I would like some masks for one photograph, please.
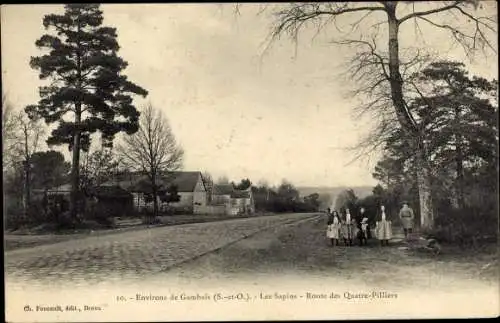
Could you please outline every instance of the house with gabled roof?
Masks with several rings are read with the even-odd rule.
[[[255,205],[252,192],[251,187],[245,190],[241,190],[235,189],[232,184],[215,184],[213,188],[212,199],[212,205],[224,205],[226,209],[225,213],[233,215],[240,214],[253,214],[255,211]]]
[[[207,202],[207,194],[205,186],[203,182],[201,172],[197,171],[177,171],[164,173],[157,176],[157,185],[161,188],[166,189],[172,185],[177,186],[177,192],[180,197],[180,201],[168,203],[168,206],[176,209],[180,209],[186,213],[197,213],[194,206],[205,206]],[[118,186],[130,192],[134,197],[134,205],[140,209],[152,207],[152,202],[147,203],[146,195],[151,194],[151,185],[147,174],[140,172],[132,172],[128,173],[118,174],[111,180],[102,184],[102,186]],[[160,209],[166,206],[158,197]]]

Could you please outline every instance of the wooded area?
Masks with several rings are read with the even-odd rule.
[[[371,196],[359,200],[352,191],[346,193],[338,207],[365,205],[368,209],[384,204],[390,213],[395,211],[403,200],[409,201],[416,211],[422,230],[446,240],[475,240],[496,234],[498,224],[498,81],[469,73],[466,62],[439,59],[429,54],[417,41],[413,48],[402,48],[400,37],[402,25],[426,23],[437,32],[444,32],[471,57],[479,51],[496,53],[490,37],[496,30],[496,22],[480,1],[455,1],[447,3],[440,2],[432,8],[416,3],[383,2],[365,3],[338,2],[332,3],[290,3],[263,6],[274,18],[270,31],[270,44],[276,43],[282,35],[288,34],[295,42],[302,29],[313,27],[321,29],[330,24],[344,23],[352,27],[351,32],[334,34],[333,46],[351,47],[355,50],[346,65],[353,86],[352,97],[363,103],[352,110],[375,116],[376,126],[356,147],[360,156],[375,151],[383,152],[372,176],[380,182]],[[47,31],[34,44],[46,53],[31,59],[30,66],[38,73],[43,85],[39,87],[40,101],[19,111],[2,93],[2,142],[7,226],[53,221],[72,227],[89,215],[84,202],[92,190],[118,172],[141,170],[149,175],[150,194],[166,199],[177,196],[174,188],[160,188],[156,181],[157,174],[181,168],[184,154],[160,108],[149,105],[140,110],[132,103],[135,96],[147,97],[148,91],[130,81],[123,73],[128,64],[118,55],[117,28],[103,26],[103,14],[98,4],[71,5],[65,5],[64,15],[48,14],[42,19]],[[328,207],[329,198],[318,194],[300,197],[297,188],[285,181],[275,188],[252,184],[248,178],[232,185],[240,190],[252,186],[256,209],[263,212],[309,212]],[[50,210],[44,191],[67,183],[71,184],[69,206],[62,201],[57,209]],[[62,153],[52,150],[40,151],[40,142],[45,139],[48,146],[65,145],[72,153],[71,163],[66,162]],[[101,149],[90,150],[92,135],[101,135]],[[208,192],[214,187],[211,176],[205,173],[204,182]],[[113,149],[113,142],[118,134],[124,134],[123,144]],[[453,24],[445,24],[440,21],[453,16]],[[47,137],[47,125],[57,125]],[[379,26],[386,28],[387,35],[379,31]],[[157,215],[159,207],[155,204],[153,215]],[[366,19],[373,14],[379,19]]]

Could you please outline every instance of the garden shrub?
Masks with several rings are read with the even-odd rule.
[[[428,236],[443,242],[454,243],[463,247],[468,246],[476,246],[481,243],[490,241],[491,239],[496,240],[498,229],[498,218],[496,214],[490,210],[474,207],[469,207],[462,209],[455,209],[451,208],[445,213],[441,213],[436,219],[435,228],[429,232],[425,232]]]
[[[26,225],[26,219],[24,216],[22,208],[16,205],[8,205],[4,211],[5,213],[4,219],[5,227],[8,229],[12,230],[16,230]]]
[[[89,203],[90,205],[86,210],[85,219],[88,220],[95,221],[101,225],[107,228],[112,228],[116,227],[115,217],[122,215],[123,207],[118,203],[112,203],[99,202],[95,203]]]

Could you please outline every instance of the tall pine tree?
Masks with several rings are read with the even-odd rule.
[[[418,94],[408,100],[410,108],[423,132],[431,167],[433,195],[437,201],[449,201],[454,207],[462,209],[469,206],[466,200],[467,191],[470,191],[470,182],[477,180],[475,173],[488,169],[490,174],[497,173],[498,155],[498,109],[497,96],[498,82],[471,75],[466,71],[464,63],[449,61],[437,61],[430,64],[414,75],[413,82]],[[415,173],[415,164],[416,153],[409,148],[403,131],[399,127],[387,138],[384,160],[378,163],[374,177],[380,180],[389,172],[406,177]],[[403,165],[399,170],[390,165]]]
[[[70,198],[71,216],[76,217],[77,194],[79,189],[79,171],[80,149],[88,150],[90,143],[90,135],[99,131],[104,146],[112,146],[114,135],[122,131],[133,135],[138,129],[139,113],[133,104],[132,94],[137,94],[145,97],[148,93],[145,89],[131,82],[121,72],[129,65],[117,55],[119,48],[116,29],[102,26],[103,14],[98,4],[70,4],[65,6],[65,14],[48,14],[43,19],[44,28],[53,30],[53,34],[45,34],[35,42],[39,49],[49,50],[48,54],[31,58],[30,64],[32,68],[38,70],[40,79],[51,81],[48,85],[40,86],[40,100],[37,105],[26,106],[26,112],[31,116],[42,116],[47,124],[57,122],[58,125],[47,140],[48,145],[67,144],[72,153],[72,166],[71,173],[72,193]]]
[[[463,63],[450,61],[439,61],[432,63],[417,74],[419,87],[423,89],[419,96],[411,103],[411,108],[415,110],[428,139],[429,158],[432,158],[432,163],[444,169],[455,171],[455,193],[456,207],[465,208],[465,173],[471,166],[479,164],[491,164],[495,162],[495,148],[498,143],[498,108],[494,101],[497,89],[496,80],[490,81],[480,77],[469,75]]]

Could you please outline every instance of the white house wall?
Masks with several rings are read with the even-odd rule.
[[[231,202],[231,198],[230,195],[214,195],[212,200],[213,204],[218,204],[216,205],[224,204],[228,204],[228,206]]]
[[[207,193],[201,177],[201,175],[200,175],[196,184],[193,195],[193,205],[199,206],[203,206],[207,205]]]
[[[191,208],[194,214],[213,214],[217,213],[232,214],[245,213],[249,212],[251,213],[255,212],[252,194],[250,193],[250,198],[233,198],[229,195],[213,195],[212,202],[208,205],[206,188],[203,184],[201,175],[199,175],[193,192],[178,192],[181,201],[169,203],[169,206],[176,208]],[[152,203],[146,204],[142,194],[133,193],[135,206],[139,208],[148,207],[152,207]],[[159,204],[160,208],[166,205],[159,200]]]
[[[169,203],[170,206],[177,207],[192,207],[193,205],[193,193],[189,192],[178,192],[179,197],[180,195],[180,200],[179,202],[175,202]],[[136,192],[132,193],[135,207],[140,208],[151,205],[152,207],[152,203],[146,203],[143,197],[143,193],[134,193]],[[162,206],[162,201],[158,198],[158,204]]]

